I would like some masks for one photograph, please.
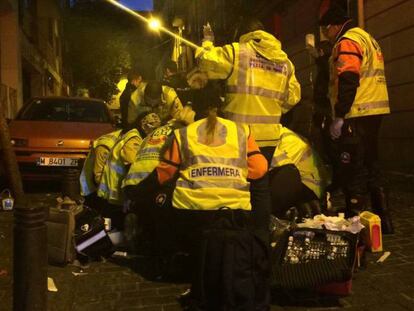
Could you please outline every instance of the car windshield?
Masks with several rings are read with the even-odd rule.
[[[25,107],[17,117],[18,121],[19,120],[57,121],[80,122],[91,122],[106,123],[110,122],[110,118],[108,114],[104,103],[92,101],[81,101],[49,100],[35,100]]]

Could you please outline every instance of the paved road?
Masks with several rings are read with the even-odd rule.
[[[304,292],[286,293],[274,292],[272,310],[333,310],[337,309],[358,310],[414,310],[414,178],[393,175],[391,184],[393,191],[391,198],[396,234],[384,237],[384,250],[391,251],[391,255],[383,264],[375,263],[380,254],[367,254],[367,267],[358,271],[354,277],[352,295],[345,297],[318,296],[314,293]],[[152,273],[156,263],[144,257],[139,258],[110,260],[103,262],[92,262],[88,268],[71,265],[64,267],[49,266],[47,274],[55,280],[58,292],[48,292],[48,310],[78,311],[117,310],[123,311],[130,310],[160,311],[182,310],[176,301],[176,295],[186,288],[186,284],[176,281],[157,281]],[[12,268],[12,213],[2,212],[0,216],[0,310],[11,310],[12,300],[12,278],[10,272]],[[176,260],[175,270],[183,269],[178,274],[185,272],[184,261]]]

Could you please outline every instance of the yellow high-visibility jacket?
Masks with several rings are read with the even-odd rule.
[[[318,198],[321,198],[329,181],[328,173],[323,164],[321,159],[306,140],[287,128],[282,127],[281,130],[280,140],[276,146],[270,167],[270,169],[293,163],[299,171],[302,183],[312,190]]]
[[[97,190],[96,175],[95,177],[96,170],[100,169],[102,173],[108,156],[111,150],[120,136],[121,130],[119,130],[103,135],[95,140],[87,157],[85,160],[81,173],[80,177],[81,195],[86,196],[96,191]],[[101,147],[107,152],[100,157],[96,157],[96,150]],[[96,162],[100,161],[100,163]]]
[[[122,187],[129,186],[137,185],[143,180],[157,167],[160,162],[160,156],[161,150],[165,143],[167,139],[172,133],[174,129],[171,122],[161,127],[156,129],[144,139],[138,152],[135,160],[130,167],[128,172],[122,184]]]
[[[247,144],[249,133],[248,127],[222,118],[217,118],[216,131],[217,135],[214,146],[208,146],[203,143],[207,123],[206,118],[174,131],[180,152],[181,159],[180,172],[173,195],[173,206],[178,209],[207,210],[216,210],[223,206],[233,209],[251,210],[249,186],[247,179],[248,172],[247,155]]]
[[[139,146],[142,142],[142,139],[137,129],[132,129],[123,135],[116,143],[112,149],[110,156],[105,167],[103,175],[97,191],[98,196],[106,200],[112,204],[119,205],[123,205],[123,197],[121,189],[123,179],[127,172],[127,167],[135,158],[139,148]]]
[[[200,70],[206,72],[209,79],[226,79],[227,83],[226,101],[223,110],[225,117],[235,122],[249,125],[258,145],[263,146],[275,146],[279,135],[281,115],[289,110],[298,103],[301,97],[301,88],[295,76],[294,66],[282,50],[280,41],[270,34],[263,31],[255,31],[244,35],[240,38],[240,42],[215,48],[210,41],[205,41],[202,48],[196,50],[196,57],[198,57]]]
[[[344,118],[352,118],[373,115],[386,114],[390,113],[389,101],[385,76],[383,55],[380,47],[374,38],[369,34],[359,27],[355,27],[348,30],[337,42],[343,38],[347,38],[358,43],[363,51],[362,62],[360,72],[360,83],[353,103],[349,111]],[[330,62],[331,66],[330,98],[333,111],[338,97],[338,78],[334,63],[337,56],[337,43],[334,47]]]
[[[139,115],[144,112],[153,112],[158,114],[163,123],[171,119],[180,119],[183,106],[174,89],[170,87],[163,85],[162,88],[162,92],[161,96],[162,104],[156,107],[147,106],[144,102],[144,97],[145,85],[138,88],[131,94],[131,99],[128,111],[128,123],[133,124],[136,120]]]

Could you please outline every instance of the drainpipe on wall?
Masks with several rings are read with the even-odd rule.
[[[365,27],[365,22],[364,5],[364,0],[358,0],[358,25],[359,27],[364,29]]]

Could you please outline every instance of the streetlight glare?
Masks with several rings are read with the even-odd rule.
[[[161,26],[161,24],[160,20],[156,19],[157,18],[153,18],[148,21],[148,26],[149,24],[150,29],[155,30],[159,30]]]
[[[138,13],[134,11],[114,0],[105,0],[108,2],[114,5],[128,13],[132,15],[138,19],[149,24],[150,24],[150,20]],[[189,46],[196,49],[201,47],[190,41],[174,33],[168,29],[162,26],[160,22],[157,30],[159,30],[183,42]]]

